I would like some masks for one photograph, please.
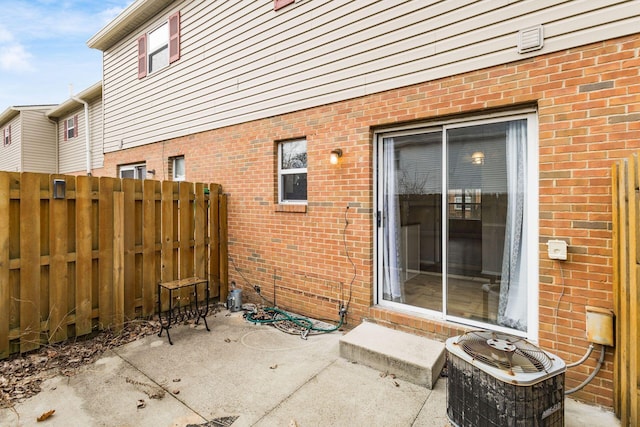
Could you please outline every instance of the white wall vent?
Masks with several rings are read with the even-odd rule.
[[[541,49],[544,44],[544,34],[542,25],[538,25],[538,26],[525,29],[518,31],[518,53],[525,53]]]

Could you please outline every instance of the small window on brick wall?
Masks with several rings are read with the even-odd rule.
[[[184,156],[171,157],[169,163],[169,172],[171,177],[173,181],[184,181],[186,176],[185,169],[185,160]]]
[[[289,141],[278,143],[278,159],[279,203],[285,203],[306,204],[307,200],[307,143],[306,139]]]

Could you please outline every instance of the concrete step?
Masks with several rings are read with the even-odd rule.
[[[445,345],[441,342],[400,331],[395,330],[369,322],[364,322],[340,338],[340,356],[348,360],[394,375],[398,378],[432,389],[445,363]]]

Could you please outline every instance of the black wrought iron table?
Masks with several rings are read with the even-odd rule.
[[[197,325],[199,320],[203,319],[207,331],[210,331],[206,318],[209,310],[209,304],[210,292],[208,280],[197,277],[191,277],[167,282],[162,282],[158,283],[158,315],[161,326],[158,336],[162,335],[163,330],[166,330],[169,343],[173,345],[169,332],[172,324],[194,318]],[[168,292],[168,310],[162,311],[162,296]],[[204,299],[202,294],[199,295],[199,288],[204,291]],[[185,289],[188,289],[188,296],[185,295]]]

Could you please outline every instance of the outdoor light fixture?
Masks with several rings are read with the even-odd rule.
[[[53,182],[53,198],[56,199],[63,199],[65,198],[66,188],[66,183],[64,179],[54,179]]]
[[[331,164],[337,164],[339,160],[339,158],[341,158],[343,153],[341,149],[338,148],[331,151],[330,156],[330,160]]]
[[[479,151],[478,152],[474,152],[471,157],[472,161],[472,164],[479,165],[480,165],[484,164],[485,156],[483,152]]]

